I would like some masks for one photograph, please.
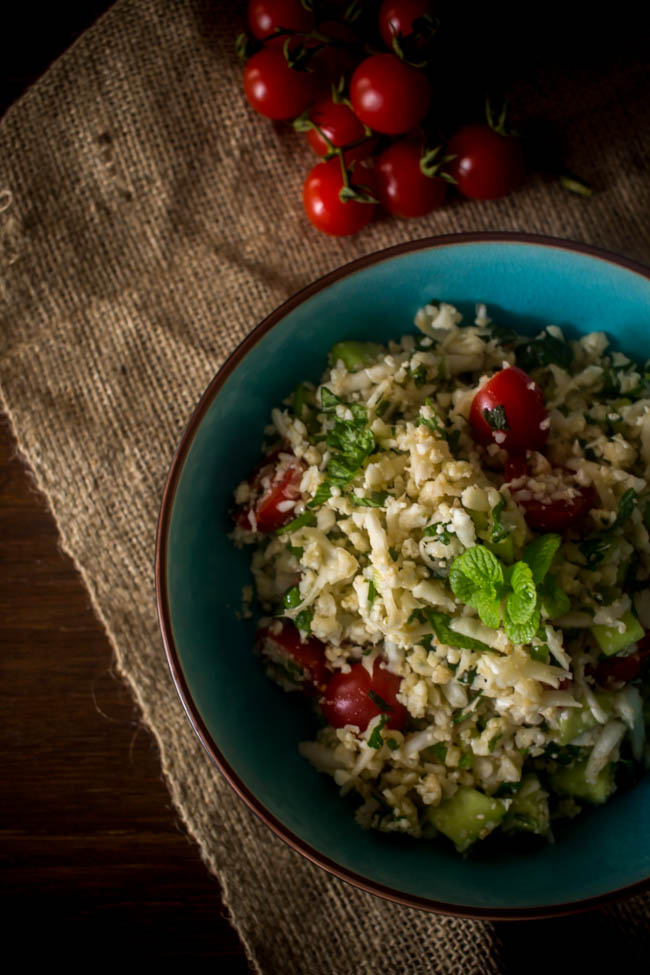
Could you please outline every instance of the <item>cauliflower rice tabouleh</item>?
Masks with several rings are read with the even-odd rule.
[[[584,804],[601,803],[642,775],[647,763],[645,724],[648,719],[650,630],[650,373],[609,347],[602,331],[569,341],[551,324],[533,340],[493,324],[479,304],[474,325],[463,326],[457,309],[443,303],[424,307],[414,319],[419,332],[383,345],[346,340],[334,346],[321,385],[302,384],[281,408],[273,409],[265,459],[235,493],[235,543],[252,546],[252,567],[261,613],[257,645],[269,674],[285,690],[311,695],[317,717],[313,741],[299,743],[300,754],[333,778],[342,795],[357,793],[360,825],[420,837],[446,836],[460,853],[495,830],[551,836],[552,820],[577,815]],[[251,616],[252,587],[247,587],[245,612]]]

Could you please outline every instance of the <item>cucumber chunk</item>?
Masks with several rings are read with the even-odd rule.
[[[581,701],[581,708],[565,708],[561,714],[559,721],[558,732],[555,737],[558,743],[563,746],[568,744],[584,732],[591,730],[599,725],[587,702]],[[598,704],[610,715],[613,711],[613,696],[610,692],[598,690],[593,692]]]
[[[614,655],[643,638],[644,631],[640,623],[631,610],[627,610],[621,617],[621,622],[625,624],[625,629],[623,633],[619,632],[616,626],[608,626],[601,624],[595,624],[590,628],[602,652],[608,656]]]
[[[503,801],[489,797],[475,789],[462,785],[451,798],[444,801],[430,812],[430,819],[437,830],[449,838],[454,844],[457,851],[463,854],[476,840],[484,838],[500,824],[506,813],[507,807]]]
[[[376,343],[349,340],[337,343],[330,349],[330,357],[333,364],[341,360],[350,373],[358,371],[385,351],[384,347]]]
[[[613,768],[611,762],[606,766],[601,771],[593,782],[586,780],[586,761],[569,766],[559,767],[550,777],[550,783],[554,791],[561,795],[569,796],[586,801],[593,804],[602,804],[614,792],[615,788]]]
[[[550,816],[548,802],[548,795],[542,788],[536,775],[532,774],[524,777],[521,788],[514,796],[512,802],[502,823],[502,828],[506,831],[528,832],[548,836],[550,831]]]

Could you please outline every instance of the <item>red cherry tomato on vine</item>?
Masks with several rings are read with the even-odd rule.
[[[431,13],[431,4],[426,0],[384,0],[380,8],[378,16],[378,25],[383,41],[389,49],[393,51],[393,38],[399,34],[405,37],[413,32],[413,23],[416,19],[421,18]]]
[[[303,186],[303,203],[307,217],[317,229],[334,236],[342,236],[354,234],[360,230],[372,219],[376,205],[352,200],[344,202],[340,199],[339,193],[344,184],[339,159],[333,157],[330,161],[318,163],[308,174]],[[363,183],[365,179],[358,167],[355,171],[356,182]]]
[[[250,0],[248,7],[248,22],[253,35],[259,39],[264,39],[270,36],[279,28],[302,32],[310,32],[313,28],[313,17],[303,6],[299,0]]]
[[[316,73],[295,70],[289,67],[282,46],[271,45],[259,51],[248,60],[244,70],[244,89],[246,97],[253,108],[262,115],[273,120],[289,120],[301,115],[318,94],[320,81]]]
[[[532,498],[518,498],[519,488],[513,492],[513,499],[523,509],[526,522],[532,530],[540,533],[555,532],[561,534],[578,523],[598,502],[598,494],[592,486],[579,486],[571,483],[573,496],[569,498],[542,499]],[[529,477],[526,461],[523,455],[509,459],[505,466],[504,475],[506,483]],[[525,491],[526,486],[525,481],[522,486]],[[568,471],[569,476],[574,472]]]
[[[456,156],[449,165],[449,173],[456,179],[458,189],[464,196],[475,199],[493,199],[507,195],[519,185],[523,179],[525,167],[523,149],[517,139],[500,135],[486,124],[471,124],[463,127],[452,137],[447,147],[448,154]]]
[[[281,630],[276,634],[268,627],[261,628],[257,634],[257,641],[260,652],[273,663],[283,665],[294,663],[302,672],[302,678],[296,673],[296,682],[300,683],[306,694],[323,693],[330,674],[326,666],[325,645],[313,635],[303,642],[296,626],[288,621],[283,621]]]
[[[338,672],[329,682],[321,702],[321,710],[326,721],[335,728],[341,728],[348,724],[358,726],[360,731],[364,731],[372,719],[381,713],[385,714],[387,727],[400,730],[406,722],[408,715],[406,708],[398,702],[396,696],[401,686],[401,678],[380,667],[379,662],[375,661],[372,676],[361,663],[352,665],[349,673]]]
[[[547,442],[549,422],[542,392],[528,375],[517,367],[508,367],[495,374],[476,394],[471,405],[469,420],[475,441],[485,445],[495,443],[509,453],[519,454],[529,450],[538,450]]]
[[[404,133],[418,125],[426,115],[432,98],[432,89],[425,75],[418,69],[403,62],[395,54],[383,53],[368,57],[357,66],[350,83],[350,98],[354,111],[361,121],[377,132],[394,135]]]
[[[379,200],[386,210],[395,216],[409,218],[423,216],[442,204],[446,195],[446,182],[437,176],[425,176],[420,167],[422,144],[418,139],[404,139],[394,143],[384,150],[378,158],[376,166],[377,178],[376,183]]]
[[[339,147],[365,138],[365,128],[349,106],[342,102],[336,103],[330,96],[318,100],[310,110],[309,117],[321,130],[334,146]],[[330,148],[325,140],[318,131],[312,129],[307,132],[307,140],[313,150],[320,156],[326,155]],[[376,140],[370,140],[353,149],[346,150],[345,157],[348,164],[355,160],[366,158],[376,144]]]

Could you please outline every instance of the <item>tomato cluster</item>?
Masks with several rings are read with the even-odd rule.
[[[389,0],[364,6],[361,17],[359,4],[325,3],[311,5],[301,0],[249,0],[248,23],[251,36],[238,38],[239,53],[245,58],[244,92],[253,109],[270,120],[290,122],[305,134],[310,147],[323,159],[309,171],[302,188],[305,214],[317,229],[335,236],[355,234],[381,210],[401,218],[418,218],[445,204],[450,184],[463,196],[475,199],[491,199],[507,195],[520,184],[524,175],[524,153],[518,140],[506,134],[503,116],[495,123],[488,109],[488,121],[449,125],[441,107],[446,95],[438,90],[431,66],[437,57],[436,43],[440,24],[432,0]]]

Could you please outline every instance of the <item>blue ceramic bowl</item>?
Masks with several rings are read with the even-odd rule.
[[[312,737],[313,720],[306,704],[284,694],[265,675],[252,653],[254,622],[238,620],[242,586],[249,581],[248,553],[235,550],[228,538],[232,490],[254,467],[270,412],[302,379],[318,380],[333,342],[347,338],[383,341],[413,330],[414,312],[432,299],[450,301],[470,318],[476,301],[485,302],[495,321],[532,333],[551,322],[574,334],[605,329],[623,352],[640,359],[650,356],[650,271],[613,256],[580,245],[544,238],[488,234],[445,237],[414,242],[363,258],[326,276],[285,303],[257,327],[231,356],[207,389],[189,423],[173,462],[162,502],[156,564],[160,621],[171,671],[193,727],[215,763],[251,809],[295,849],[325,869],[358,886],[409,905],[452,914],[498,918],[545,916],[577,910],[645,888],[650,879],[650,775],[637,787],[569,823],[555,844],[527,854],[475,855],[463,860],[445,845],[362,831],[330,778],[318,773],[298,755],[297,742]]]

